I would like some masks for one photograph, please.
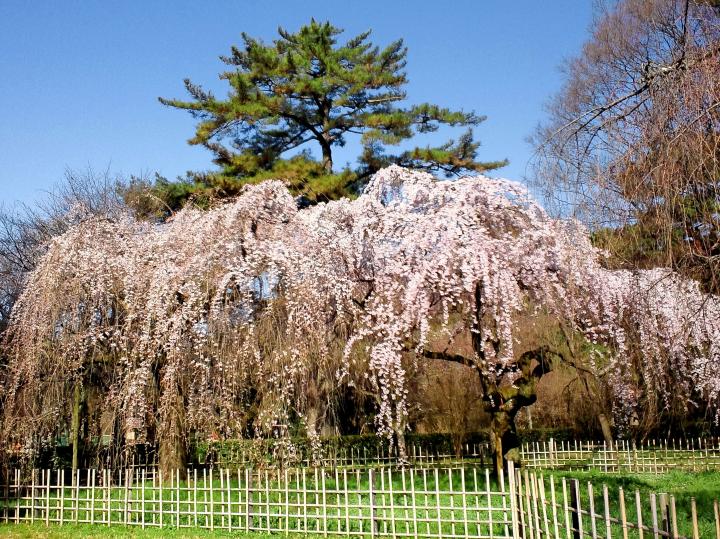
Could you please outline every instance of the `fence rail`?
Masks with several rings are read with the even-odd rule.
[[[509,469],[508,478],[493,479],[487,469],[459,466],[446,468],[368,469],[300,469],[270,470],[230,469],[188,470],[186,480],[178,470],[168,478],[148,478],[144,470],[126,470],[112,475],[109,470],[95,471],[36,470],[26,475],[17,470],[0,475],[0,524],[9,525],[24,523],[55,524],[79,523],[147,527],[199,528],[246,532],[320,534],[324,536],[462,538],[582,539],[586,537],[658,538],[720,537],[720,514],[717,500],[676,499],[672,495],[615,490],[563,477],[546,476],[525,470]]]
[[[577,441],[570,442],[553,440],[523,444],[520,451],[521,462],[524,467],[536,469],[598,470],[608,473],[665,473],[672,470],[701,471],[720,470],[720,438],[699,438],[695,439],[678,439],[656,440],[639,443],[625,440],[619,440],[612,443]]]

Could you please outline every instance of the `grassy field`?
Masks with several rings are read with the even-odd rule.
[[[348,533],[370,535],[370,523],[374,521],[378,534],[433,536],[489,535],[502,536],[510,519],[508,502],[504,506],[497,482],[485,476],[484,470],[468,469],[464,472],[415,474],[394,472],[391,483],[387,474],[375,478],[373,507],[370,511],[368,475],[318,474],[290,475],[287,481],[254,479],[251,500],[246,498],[242,479],[221,483],[216,476],[211,484],[200,480],[194,491],[192,483],[184,482],[174,488],[164,487],[161,500],[159,489],[135,484],[129,495],[123,487],[96,491],[94,500],[86,489],[80,487],[80,502],[76,502],[74,490],[67,487],[62,493],[63,519],[106,521],[109,515],[112,525],[45,527],[44,523],[0,525],[0,535],[14,537],[118,536],[173,537],[237,536],[238,532],[177,529],[178,519],[181,526],[201,526],[295,534]],[[597,530],[604,536],[602,485],[608,486],[611,516],[619,519],[618,488],[624,488],[628,522],[636,522],[635,491],[641,494],[643,522],[651,525],[649,494],[662,492],[675,496],[680,536],[691,536],[690,498],[696,499],[701,537],[713,537],[715,532],[713,501],[720,498],[720,472],[691,473],[677,472],[661,475],[604,475],[598,472],[547,472],[543,475],[549,502],[549,478],[554,477],[559,506],[557,510],[560,523],[565,523],[561,494],[561,478],[575,478],[581,481],[581,504],[586,511],[589,505],[586,483],[593,483]],[[61,500],[59,492],[53,491],[50,499],[51,519],[59,517]],[[132,526],[117,525],[124,520],[126,496],[132,501],[132,508],[127,517]],[[138,525],[143,521],[149,526],[160,525],[161,509],[164,528],[143,530]],[[583,517],[584,530],[591,531],[590,517]],[[253,517],[249,523],[245,516],[249,504]],[[619,536],[619,526],[613,524],[613,535]],[[630,537],[637,537],[637,532],[631,530]],[[28,518],[29,511],[25,510],[22,518]],[[18,502],[11,499],[10,508]],[[260,537],[258,533],[242,534]]]

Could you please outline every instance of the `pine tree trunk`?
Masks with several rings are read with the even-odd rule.
[[[324,171],[328,174],[332,174],[333,170],[332,150],[329,141],[324,138],[322,138],[320,142],[322,150],[323,164]]]

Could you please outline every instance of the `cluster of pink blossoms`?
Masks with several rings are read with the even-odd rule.
[[[248,187],[239,198],[206,211],[187,208],[160,225],[127,218],[112,221],[89,218],[52,242],[17,303],[5,341],[9,362],[3,392],[6,409],[5,433],[51,434],[67,410],[73,379],[101,386],[103,405],[141,438],[156,419],[160,430],[181,398],[185,430],[208,435],[237,436],[247,427],[249,408],[253,405],[255,430],[266,433],[299,417],[311,433],[317,432],[318,408],[345,388],[362,387],[376,396],[378,430],[385,435],[404,428],[407,416],[408,368],[439,334],[449,342],[462,330],[476,333],[486,344],[480,372],[487,377],[500,376],[520,353],[516,324],[519,314],[543,310],[594,344],[588,366],[605,372],[615,391],[618,416],[629,415],[643,391],[697,395],[714,405],[720,396],[720,299],[703,294],[696,284],[663,269],[634,272],[607,270],[582,225],[550,218],[518,183],[479,177],[440,182],[427,174],[390,166],[376,174],[362,196],[301,209],[279,180]],[[478,290],[482,299],[482,320],[476,320]]]

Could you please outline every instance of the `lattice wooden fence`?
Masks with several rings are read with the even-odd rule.
[[[295,469],[254,471],[249,469],[189,470],[184,481],[179,470],[168,478],[154,477],[149,480],[144,470],[118,472],[87,470],[72,472],[56,470],[36,470],[26,475],[16,470],[0,476],[0,522],[4,526],[23,523],[51,524],[84,523],[100,526],[115,525],[166,528],[201,528],[284,534],[293,533],[329,536],[463,538],[580,539],[584,537],[661,538],[720,537],[720,517],[717,500],[676,499],[665,494],[615,491],[565,478],[545,477],[527,470],[510,469],[508,477],[495,481],[488,470],[470,467],[396,469]]]
[[[665,473],[672,470],[701,471],[720,470],[720,438],[698,438],[696,439],[680,439],[654,440],[638,443],[633,441],[619,440],[609,445],[605,442],[569,441],[550,441],[522,444],[520,453],[521,462],[524,467],[535,469],[596,470],[608,473]]]

